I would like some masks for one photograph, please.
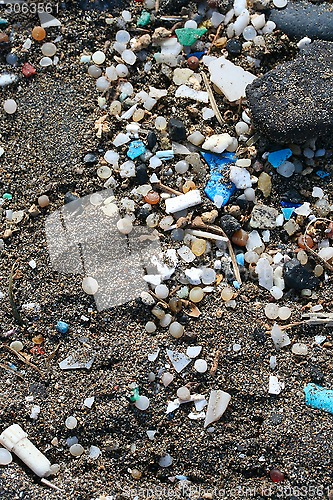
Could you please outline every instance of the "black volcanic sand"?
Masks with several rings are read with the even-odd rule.
[[[139,301],[98,313],[93,300],[81,290],[82,275],[60,275],[52,270],[48,256],[44,226],[46,216],[62,206],[65,192],[71,191],[82,197],[102,188],[103,182],[96,175],[96,166],[84,164],[83,156],[90,151],[102,157],[111,139],[96,140],[93,122],[104,113],[98,109],[94,82],[86,75],[86,67],[78,62],[83,49],[94,51],[114,36],[114,27],[105,27],[105,13],[60,12],[62,40],[58,43],[60,60],[58,67],[42,70],[37,66],[41,56],[38,44],[34,44],[27,59],[38,68],[38,73],[31,81],[21,78],[17,84],[2,90],[2,99],[15,97],[20,106],[13,117],[2,115],[0,141],[6,152],[1,158],[0,177],[1,191],[13,194],[13,201],[4,203],[3,208],[28,211],[39,195],[47,193],[51,204],[36,217],[27,217],[15,227],[14,235],[5,241],[0,260],[0,289],[2,293],[0,318],[1,334],[15,327],[16,333],[1,340],[5,346],[15,339],[23,341],[25,354],[30,354],[34,337],[39,334],[46,338],[42,348],[46,354],[32,354],[30,360],[40,371],[24,364],[3,347],[0,352],[0,429],[17,422],[23,427],[34,444],[54,463],[60,464],[60,473],[50,480],[63,491],[57,492],[42,485],[17,458],[8,466],[0,467],[0,498],[7,500],[24,499],[28,500],[118,498],[225,498],[327,498],[333,483],[331,460],[333,441],[332,415],[311,409],[304,404],[303,387],[310,380],[332,388],[332,330],[319,327],[299,326],[288,330],[291,340],[308,344],[309,352],[305,358],[294,357],[288,347],[277,353],[278,377],[286,386],[280,396],[268,396],[269,356],[277,354],[266,331],[274,324],[264,316],[264,308],[271,296],[248,277],[238,294],[236,309],[227,309],[217,293],[207,296],[200,305],[202,315],[197,319],[188,319],[185,338],[173,342],[166,330],[159,327],[155,335],[146,334],[144,324],[153,318],[149,308]],[[188,417],[193,405],[184,405],[170,416],[166,415],[167,401],[176,397],[177,387],[191,383],[191,391],[209,396],[211,389],[223,389],[232,395],[228,409],[211,434],[203,430],[203,420],[192,421]],[[156,381],[148,382],[148,372],[157,373],[168,361],[164,353],[167,347],[184,351],[191,344],[201,345],[210,370],[218,349],[220,353],[216,375],[196,373],[191,365],[166,389]],[[322,303],[326,311],[332,310],[333,296],[331,282],[327,280],[310,300],[291,292],[285,294],[281,304],[292,308],[291,322],[297,322],[310,305]],[[284,179],[273,174],[273,195],[265,202],[277,208],[282,194],[294,186],[306,197],[313,185],[320,186],[331,196],[332,184],[310,176]],[[292,57],[296,48],[286,39],[273,34],[267,52],[263,56],[263,72]],[[20,309],[24,325],[19,327],[12,315],[7,290],[10,271],[15,261],[18,272],[14,281],[15,304],[39,303],[40,309]],[[103,454],[94,462],[86,453],[77,459],[70,455],[65,439],[74,434],[86,450],[92,445],[98,446]],[[96,355],[91,370],[61,371],[57,362],[77,351],[85,361]],[[147,412],[140,412],[129,401],[131,382],[140,384],[140,393],[149,396],[151,403]],[[16,28],[15,45],[21,45],[37,20],[28,15]],[[276,231],[270,247],[292,254],[297,244]],[[166,78],[154,69],[148,82],[166,89]],[[276,467],[286,475],[284,483],[274,484],[267,473]],[[173,457],[173,465],[166,470],[158,466],[158,459],[167,452]],[[62,336],[56,332],[55,325],[61,319],[70,325],[69,334]],[[174,103],[168,97],[153,113],[168,113]],[[69,415],[76,415],[78,426],[72,432],[63,423]],[[156,362],[149,362],[146,356],[158,346],[162,349]],[[179,115],[190,125],[185,102],[179,102]],[[115,189],[118,200],[129,194],[131,186]],[[9,362],[16,365],[22,378],[3,368]],[[42,409],[36,421],[29,417],[33,404]],[[83,408],[84,398],[96,396],[92,409]],[[324,346],[315,345],[314,338],[318,334],[328,337]],[[270,146],[262,138],[256,146],[263,152]],[[132,479],[131,468],[143,472],[140,480]],[[154,442],[148,439],[146,430],[157,430]],[[174,475],[185,475],[190,482],[180,484]],[[232,349],[233,343],[241,343],[242,349],[236,354]],[[224,112],[229,107],[218,95],[218,102]],[[38,263],[35,271],[27,264],[32,258]],[[53,27],[49,40],[54,39],[60,31]],[[8,227],[2,214],[1,233]],[[207,200],[202,210],[213,208]],[[165,239],[164,248],[175,246]],[[215,123],[216,134],[223,130]],[[132,81],[140,81],[140,73]],[[20,75],[20,66],[13,71]],[[202,262],[211,262],[208,256]]]

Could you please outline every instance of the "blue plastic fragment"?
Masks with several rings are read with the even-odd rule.
[[[315,384],[310,383],[304,387],[305,399],[306,404],[311,407],[316,409],[320,409],[328,412],[333,414],[333,390],[329,390]]]
[[[280,203],[281,207],[286,208],[292,208],[294,209],[299,207],[303,204],[299,203],[289,202],[281,201]]]
[[[240,253],[236,255],[236,261],[239,265],[244,266],[245,259],[244,258],[244,253]]]
[[[188,479],[188,477],[183,475],[176,475],[175,478],[180,481],[183,481]]]
[[[130,143],[129,148],[127,152],[127,156],[131,159],[133,160],[134,159],[145,153],[146,149],[145,145],[144,144],[141,140],[137,140]]]
[[[233,280],[233,285],[235,289],[240,289],[240,285],[241,286],[239,282],[235,280],[234,282]]]
[[[268,158],[269,163],[275,168],[277,168],[283,164],[288,158],[292,156],[292,151],[288,148],[286,149],[280,150],[273,152],[269,153]]]
[[[228,169],[229,165],[234,164],[236,157],[231,153],[217,154],[205,152],[201,152],[201,155],[208,165],[210,169],[210,178],[204,190],[205,193],[210,200],[214,202],[215,196],[222,196],[222,206],[227,204],[231,196],[235,193],[236,189],[235,185],[231,182],[223,182],[224,178],[224,174]]]
[[[58,321],[56,326],[56,330],[60,333],[62,334],[66,334],[67,333],[69,329],[69,325],[66,323],[62,321]]]
[[[200,60],[206,53],[206,51],[201,51],[203,52],[195,52],[189,53],[186,57],[187,59],[193,56],[198,58]]]
[[[288,208],[287,206],[286,208],[282,208],[282,212],[284,217],[284,220],[289,221],[294,211],[294,208],[292,207]]]
[[[316,175],[322,179],[329,177],[330,177],[331,174],[322,170],[318,170],[314,173],[316,173]]]

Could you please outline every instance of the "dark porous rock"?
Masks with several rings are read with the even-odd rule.
[[[174,141],[178,142],[182,141],[186,139],[186,131],[185,126],[183,122],[177,119],[173,118],[172,117],[169,121],[169,132],[170,138]]]
[[[254,123],[257,128],[272,140],[281,143],[301,143],[309,139],[319,137],[328,144],[333,144],[333,95],[331,90],[333,83],[333,42],[316,41],[304,48],[295,60],[278,66],[253,82],[247,87],[246,92]]]
[[[318,5],[310,2],[297,0],[297,2],[293,2],[289,1],[285,9],[276,9],[272,10],[269,19],[275,23],[277,27],[291,38],[300,39],[306,36],[312,39],[320,39],[333,41],[333,5],[326,2]]]
[[[220,225],[221,227],[229,238],[237,231],[241,229],[241,225],[239,221],[237,219],[230,215],[223,215],[220,220]]]
[[[310,290],[314,289],[319,286],[320,282],[319,279],[312,274],[303,266],[300,263],[297,259],[292,259],[284,265],[284,278],[286,286],[289,288],[296,290],[310,289]]]

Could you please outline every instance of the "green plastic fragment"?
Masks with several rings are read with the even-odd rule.
[[[8,200],[12,200],[12,195],[9,193],[4,193],[3,195],[3,199]]]
[[[8,25],[8,21],[6,19],[0,18],[0,27],[6,27]]]
[[[137,386],[136,388],[132,389],[132,393],[133,393],[131,397],[130,395],[130,400],[131,402],[135,402],[140,398],[139,389]]]
[[[198,40],[207,32],[206,28],[184,28],[180,29],[176,29],[175,32],[177,37],[180,44],[187,47],[192,45]]]
[[[137,25],[139,27],[143,27],[149,24],[151,16],[149,12],[145,11],[142,11],[142,12],[139,19],[138,18]]]

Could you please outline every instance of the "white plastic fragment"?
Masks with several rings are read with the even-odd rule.
[[[230,168],[230,181],[234,183],[237,189],[244,189],[249,188],[252,186],[250,173],[244,168],[237,167],[232,165]]]
[[[200,353],[202,349],[202,346],[189,346],[186,351],[186,355],[190,358],[196,358]]]
[[[279,381],[277,377],[278,376],[270,375],[269,380],[269,388],[268,390],[269,394],[275,395],[279,395],[284,387],[284,384]]]
[[[96,446],[91,445],[89,451],[89,458],[93,459],[94,460],[98,458],[101,454],[101,449]]]
[[[275,323],[271,331],[271,337],[275,347],[278,350],[290,344],[291,342],[289,337],[286,333],[282,331],[277,323]]]
[[[159,459],[159,465],[162,467],[168,467],[172,465],[173,461],[172,457],[168,454],[167,454],[163,456]]]
[[[211,81],[221,90],[227,99],[231,102],[235,101],[245,96],[245,88],[256,79],[256,76],[247,71],[243,70],[240,66],[237,66],[223,57],[221,57],[210,62],[209,67]],[[239,34],[243,31],[243,27]]]
[[[175,213],[194,206],[199,204],[202,202],[199,190],[192,190],[184,194],[171,198],[165,199],[166,209],[166,213]]]
[[[224,133],[220,134],[215,134],[207,138],[203,144],[202,143],[202,148],[206,150],[211,151],[215,153],[222,153],[232,144],[233,140],[233,138],[227,133]]]
[[[182,353],[170,350],[167,350],[167,355],[176,371],[179,373],[192,361],[189,357]]]
[[[178,97],[191,99],[195,101],[202,102],[208,104],[209,100],[208,93],[204,91],[198,91],[191,88],[184,84],[177,88],[175,95],[178,99]]]
[[[92,406],[94,402],[95,398],[94,396],[90,397],[89,397],[84,400],[83,405],[88,408],[90,409]]]
[[[0,448],[0,465],[7,465],[11,463],[12,461],[12,456],[10,452],[6,449],[4,448]]]
[[[27,433],[17,424],[14,424],[4,430],[0,436],[0,442],[8,451],[13,453],[19,457],[34,473],[40,477],[47,477],[51,472],[51,463],[33,444],[27,437]]]
[[[206,428],[212,423],[219,420],[226,410],[231,398],[231,395],[221,390],[212,390],[210,394],[206,416],[204,424],[204,428]]]

